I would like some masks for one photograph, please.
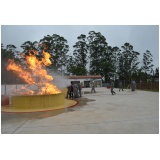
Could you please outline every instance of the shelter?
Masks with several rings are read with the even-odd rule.
[[[92,83],[94,83],[95,87],[102,87],[102,76],[100,75],[89,75],[87,76],[64,76],[64,78],[66,78],[68,82],[68,83],[72,81],[73,82],[77,83],[80,82],[81,86],[84,88],[89,88]]]

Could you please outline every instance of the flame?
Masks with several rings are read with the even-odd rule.
[[[45,83],[45,86],[40,89],[42,90],[38,93],[39,95],[44,94],[55,94],[59,93],[59,90],[55,87],[57,86],[53,86],[55,85],[49,83]]]
[[[48,75],[47,70],[46,72],[45,66],[48,66],[52,64],[50,60],[50,56],[51,57],[49,53],[45,51],[43,51],[43,57],[41,61],[35,56],[39,53],[33,50],[30,50],[29,52],[29,56],[26,56],[26,64],[27,64],[29,69],[27,70],[25,70],[22,66],[18,65],[14,62],[14,60],[9,59],[8,61],[9,63],[7,67],[7,70],[12,70],[16,73],[17,73],[20,78],[24,79],[26,83],[30,84],[34,84],[39,87],[38,88],[39,90],[37,94],[57,94],[62,92],[55,86],[50,82],[54,80],[54,78],[50,75]],[[31,90],[27,90],[26,88],[27,93],[31,95],[35,94],[35,92]],[[23,89],[24,91],[24,88]]]
[[[22,88],[21,89],[17,91],[20,95],[34,95],[34,91],[27,88],[28,87],[22,86]]]
[[[23,79],[29,84],[34,84],[35,82],[31,74],[31,73],[28,72],[21,68],[19,65],[15,64],[14,60],[9,59],[9,61],[8,59],[9,65],[7,66],[7,70],[12,70],[16,72],[17,74],[18,72],[19,77]]]
[[[42,58],[42,62],[46,65],[44,66],[50,66],[52,64],[49,58],[51,57],[49,53],[44,51],[43,50],[43,54],[44,58]]]
[[[29,56],[26,56],[26,62],[29,66],[30,69],[33,70],[37,68],[38,67],[36,66],[41,64],[40,60],[39,62],[36,56],[34,55],[38,54],[32,50],[29,51]],[[35,54],[32,54],[33,53]]]

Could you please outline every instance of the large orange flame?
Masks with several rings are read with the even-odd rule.
[[[12,70],[16,72],[17,74],[18,72],[19,77],[23,79],[29,84],[34,84],[35,82],[30,72],[28,72],[21,68],[22,67],[18,65],[14,62],[15,61],[10,59],[8,60],[9,64],[7,67],[7,70]]]
[[[43,54],[44,58],[42,58],[42,62],[46,65],[44,66],[50,66],[52,64],[49,58],[51,57],[49,53],[44,51],[43,50]]]
[[[16,73],[17,73],[20,78],[24,79],[26,83],[31,84],[37,85],[39,90],[37,94],[57,94],[62,92],[54,85],[50,82],[54,79],[53,78],[50,74],[49,76],[44,66],[48,66],[52,64],[50,60],[51,55],[47,52],[43,51],[43,57],[41,61],[35,56],[39,53],[33,50],[30,50],[29,52],[29,56],[26,56],[26,62],[28,66],[29,70],[25,70],[22,66],[18,65],[14,62],[14,60],[9,59],[8,61],[9,63],[7,67],[7,70],[12,70]],[[35,94],[35,92],[31,90],[28,90],[27,93],[33,95],[31,94]]]

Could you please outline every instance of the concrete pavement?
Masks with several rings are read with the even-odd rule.
[[[155,92],[141,91],[137,90],[134,92],[129,91],[131,90],[126,90],[119,92],[119,89],[114,89],[117,95],[111,95],[110,90],[103,87],[101,88],[96,88],[96,93],[90,93],[91,88],[85,88],[81,91],[83,91],[82,98],[77,98],[81,102],[77,106],[72,108],[68,108],[64,110],[60,110],[47,112],[31,113],[21,114],[1,113],[1,133],[4,134],[159,134],[159,93]]]

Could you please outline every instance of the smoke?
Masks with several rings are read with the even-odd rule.
[[[57,72],[57,71],[53,69],[49,69],[47,70],[49,75],[50,75],[54,78],[53,83],[53,84],[57,86],[57,88],[61,89],[66,88],[69,84],[68,79],[64,78],[64,76],[63,76],[58,73]]]

